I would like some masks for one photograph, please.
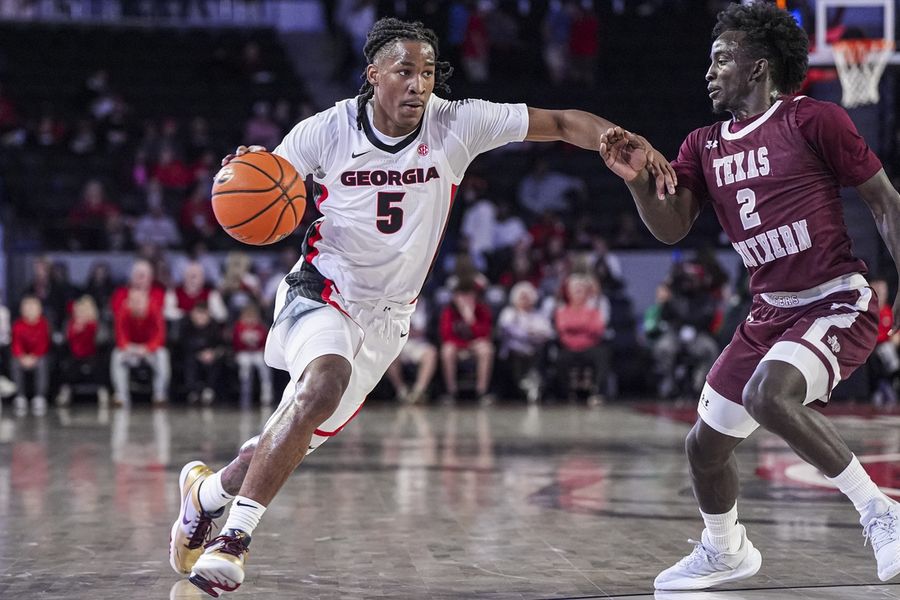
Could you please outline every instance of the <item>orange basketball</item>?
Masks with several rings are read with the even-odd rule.
[[[216,219],[229,235],[245,244],[264,245],[276,243],[291,233],[301,223],[306,207],[306,190],[304,181],[290,163],[282,157],[266,152],[250,152],[232,160],[215,175],[212,190],[212,206]]]

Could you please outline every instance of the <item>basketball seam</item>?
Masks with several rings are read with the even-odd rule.
[[[287,192],[282,185],[280,181],[276,181],[269,173],[257,166],[251,163],[239,160],[240,159],[234,159],[229,163],[243,164],[254,169],[258,171],[264,175],[278,187],[281,187],[283,192]]]
[[[212,199],[220,195],[243,194],[248,194],[268,192],[274,190],[278,187],[277,183],[269,188],[254,190],[232,190],[222,191],[216,192],[212,194]]]
[[[288,195],[286,204],[283,208],[271,232],[262,242],[262,244],[266,244],[276,233],[283,218],[284,214],[289,207],[291,208],[294,215],[294,226],[296,226],[298,222],[296,210],[294,209],[293,204],[296,197],[293,198]],[[293,186],[299,177],[299,173],[297,173],[287,187],[288,190]],[[279,197],[279,199],[287,194],[287,190],[285,190]],[[281,167],[279,163],[279,170]]]
[[[300,196],[295,197],[293,198],[287,195],[287,190],[282,189],[282,193],[277,196],[272,202],[257,213],[242,222],[227,226],[222,225],[225,230],[230,230],[247,224],[269,210],[280,200],[285,197],[287,198],[287,204],[292,206],[294,200]],[[296,174],[289,187],[294,185],[300,174]],[[276,229],[282,218],[284,210],[284,208],[276,223]],[[263,240],[263,244],[271,238],[275,230]]]

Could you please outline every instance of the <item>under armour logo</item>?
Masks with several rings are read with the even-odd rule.
[[[708,140],[705,145],[706,149],[714,149],[718,147],[718,142],[715,140]]]
[[[704,394],[701,397],[701,403],[703,404],[704,408],[708,408],[710,403],[710,401],[708,397]]]
[[[832,336],[828,336],[827,341],[833,353],[839,353],[841,350],[841,346],[839,341],[835,335],[830,335]]]

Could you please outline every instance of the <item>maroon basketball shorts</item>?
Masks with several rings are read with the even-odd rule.
[[[699,401],[698,412],[703,421],[721,433],[744,439],[758,427],[758,423],[747,413],[742,404],[743,390],[760,363],[769,360],[784,361],[798,368],[805,378],[807,386],[804,404],[817,400],[827,401],[834,387],[867,360],[875,345],[877,334],[877,299],[862,275],[854,274],[840,277],[814,288],[800,292],[768,293],[755,296],[747,319],[739,326],[732,339],[712,367]]]

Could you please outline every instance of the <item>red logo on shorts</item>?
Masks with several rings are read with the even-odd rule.
[[[422,143],[418,145],[417,150],[418,154],[423,157],[427,156],[429,153],[429,149],[428,145]]]

